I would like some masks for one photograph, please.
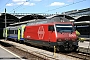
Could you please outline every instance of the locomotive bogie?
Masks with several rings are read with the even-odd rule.
[[[73,51],[77,50],[78,46],[78,41],[73,41],[75,42],[71,41],[63,41],[61,42],[57,42],[57,48],[60,52],[61,50],[64,51]]]

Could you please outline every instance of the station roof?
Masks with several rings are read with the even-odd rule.
[[[77,25],[90,25],[90,16],[81,16],[83,17],[79,17],[79,18],[75,20],[74,24]]]
[[[81,16],[83,17],[79,17],[79,18],[75,20],[75,22],[86,21],[90,21],[90,16]]]
[[[58,17],[59,16],[60,17],[64,17],[68,19],[69,20],[74,20],[74,18],[70,16],[61,14],[60,15],[56,14],[58,15],[55,15],[47,17],[47,18]]]
[[[21,18],[20,21],[20,22],[29,20],[38,19],[45,19],[47,18],[41,15],[33,14],[31,15],[27,15]]]
[[[79,22],[74,22],[75,25],[90,25],[90,21],[81,21]]]
[[[7,23],[11,23],[18,22],[20,20],[18,18],[10,14],[6,13],[6,19]],[[0,21],[1,23],[5,23],[5,13],[2,13],[0,17]]]
[[[20,19],[15,16],[8,13],[6,13],[6,19],[7,25],[19,22],[21,22],[34,19],[44,19],[47,18],[41,15],[34,14],[30,15],[27,15],[23,17]],[[0,13],[0,23],[3,23],[4,25],[5,21],[5,13]]]

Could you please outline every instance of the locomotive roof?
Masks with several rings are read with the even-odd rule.
[[[63,17],[56,16],[51,18],[45,19],[41,19],[29,22],[28,24],[27,22],[27,25],[31,25],[40,24],[50,23],[57,22],[71,22],[69,20],[64,17]]]

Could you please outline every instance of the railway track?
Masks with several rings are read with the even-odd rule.
[[[85,53],[79,53],[73,52],[70,54],[68,54],[66,55],[74,57],[85,60],[90,60],[90,55]]]
[[[19,46],[15,46],[13,43],[7,43],[7,41],[4,42],[3,43],[7,43],[7,44],[10,44],[10,46],[12,46],[12,48],[10,47],[7,48],[10,49],[11,51],[14,51],[16,53],[17,50],[18,50],[18,54],[21,54],[21,56],[23,58],[29,59],[31,55],[32,56],[32,58],[34,58],[39,60],[59,60],[59,59],[56,58],[57,56],[61,54],[61,55],[69,56],[70,57],[76,58],[77,60],[90,60],[90,55],[89,54],[85,54],[85,53],[79,53],[80,52],[62,53],[60,52],[60,53],[57,53],[55,54],[56,57],[52,57],[52,56],[47,56],[51,54],[46,55],[45,52],[42,51],[42,53],[39,52],[36,52],[36,51],[32,51],[30,53],[28,53],[30,51],[24,48],[20,48]],[[64,57],[62,57],[62,60],[63,60]],[[6,44],[4,44],[5,46]],[[20,52],[23,51],[23,52]],[[53,52],[50,52],[53,53]],[[35,56],[37,56],[35,57]],[[1,42],[1,41],[0,41]],[[13,42],[13,41],[12,41]],[[22,53],[22,54],[21,53]],[[34,56],[34,57],[33,56]],[[72,59],[72,58],[71,59]],[[61,59],[60,60],[61,60]],[[73,60],[74,60],[74,59]]]
[[[82,60],[90,60],[90,54],[85,53],[81,52],[73,52],[69,53],[59,53],[62,54],[73,57],[78,58]]]

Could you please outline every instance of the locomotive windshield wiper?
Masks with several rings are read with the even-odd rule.
[[[61,33],[64,31],[61,31],[63,30],[59,31]]]

